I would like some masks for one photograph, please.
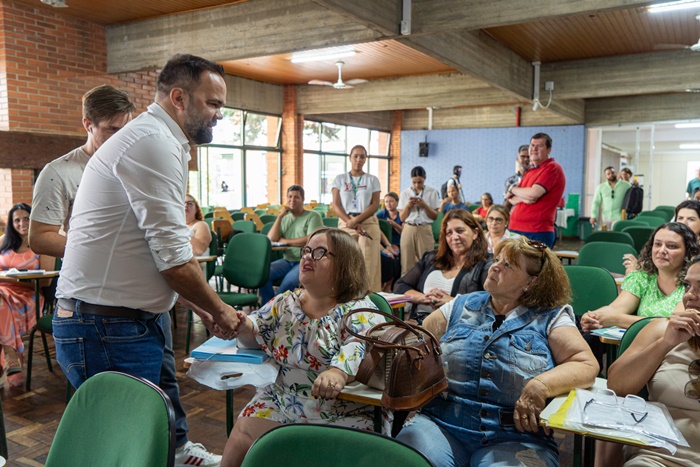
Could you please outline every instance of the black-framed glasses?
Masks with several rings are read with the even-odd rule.
[[[697,399],[700,403],[700,359],[691,362],[688,367],[688,372],[691,379],[686,383],[684,391],[686,397],[693,399]]]
[[[544,243],[534,240],[527,240],[527,244],[535,249],[540,252],[540,270],[543,268],[546,257],[546,251],[548,247]]]
[[[330,252],[327,248],[323,247],[317,247],[313,249],[308,246],[306,246],[300,249],[302,258],[309,254],[314,261],[318,261],[322,259],[325,255],[335,256],[334,253]]]
[[[500,224],[505,222],[505,219],[503,218],[497,218],[490,216],[488,216],[486,220],[488,221],[486,222],[491,222],[495,224]]]

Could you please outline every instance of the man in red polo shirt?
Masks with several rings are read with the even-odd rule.
[[[557,205],[563,194],[566,182],[565,174],[562,168],[554,159],[549,157],[552,145],[552,140],[550,136],[544,133],[537,133],[531,139],[529,147],[530,163],[530,168],[525,174],[518,186],[511,187],[508,191],[506,198],[514,207],[510,217],[509,231],[523,235],[530,239],[539,241],[551,247],[555,244],[555,222]]]

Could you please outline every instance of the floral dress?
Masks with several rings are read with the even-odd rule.
[[[311,391],[314,381],[319,374],[333,367],[338,368],[350,375],[355,375],[364,354],[364,344],[343,331],[343,317],[350,311],[359,308],[376,308],[368,298],[339,305],[329,311],[327,315],[319,319],[310,319],[300,307],[300,293],[290,291],[276,297],[263,307],[250,315],[258,345],[281,367],[276,383],[259,389],[239,417],[257,417],[284,424],[295,423],[311,423],[334,424],[349,427],[372,430],[372,408],[366,405],[338,399],[328,400],[311,396]],[[352,316],[352,329],[361,334],[379,322],[385,322],[380,314],[363,313]]]
[[[14,347],[21,356],[24,349],[22,338],[36,323],[36,311],[34,285],[28,282],[18,282],[0,281],[0,338],[2,345]],[[30,250],[23,253],[18,253],[10,249],[0,255],[0,270],[8,270],[12,268],[23,269],[39,269],[39,256]],[[43,306],[43,297],[40,296],[40,307]]]

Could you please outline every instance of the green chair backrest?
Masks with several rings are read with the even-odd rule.
[[[675,208],[674,206],[664,205],[658,205],[660,206],[656,206],[653,210],[655,211],[659,211],[666,212],[671,214],[671,219],[675,214]]]
[[[638,226],[634,226],[626,227],[622,232],[629,234],[634,240],[635,245],[634,245],[637,252],[640,252],[642,248],[651,237],[655,229],[651,227],[641,225],[641,222]]]
[[[391,224],[387,221],[383,219],[378,219],[379,225],[379,226],[381,230],[387,238],[390,243],[392,242],[393,230]]]
[[[332,425],[291,424],[277,427],[264,434],[253,444],[243,460],[242,467],[268,467],[272,465],[301,466],[311,466],[330,465],[334,467],[351,467],[376,465],[385,462],[389,465],[407,467],[428,467],[432,465],[421,453],[408,445],[387,436],[368,431]]]
[[[632,222],[642,223],[654,228],[658,227],[666,223],[664,219],[654,216],[644,216],[642,217],[636,217]]]
[[[657,217],[663,217],[666,222],[670,222],[673,218],[675,215],[675,210],[667,210],[664,208],[659,209],[659,207],[655,208],[653,212],[660,214],[661,215]]]
[[[209,246],[209,255],[214,256],[219,256],[218,236],[216,232],[212,232],[212,239]],[[216,265],[216,261],[211,261],[206,263],[205,269],[206,273],[206,277],[207,283],[215,273]]]
[[[278,216],[273,214],[265,214],[260,216],[260,220],[264,223],[262,224],[273,223],[278,217]]]
[[[370,300],[374,303],[380,311],[393,315],[393,311],[390,304],[388,302],[384,297],[376,293],[371,293],[369,296]]]
[[[597,231],[590,234],[584,243],[598,242],[602,241],[605,242],[620,243],[627,244],[631,246],[635,246],[633,238],[629,234],[624,232],[606,231]]]
[[[328,227],[337,228],[338,226],[338,219],[340,218],[334,217],[323,217],[322,220],[324,226]]]
[[[572,294],[572,300],[570,304],[573,308],[576,316],[581,316],[587,312],[608,305],[614,301],[618,294],[617,286],[613,277],[607,270],[598,267],[574,265],[568,265],[564,267],[571,284]]]
[[[435,243],[438,243],[439,239],[441,225],[444,217],[444,213],[443,212],[439,212],[437,218],[433,221],[432,226],[432,231]]]
[[[230,284],[240,287],[255,289],[262,287],[267,281],[269,276],[271,256],[271,243],[267,236],[257,233],[240,233],[233,236],[229,241],[223,263],[223,275]]]
[[[469,206],[469,208],[470,212],[474,212],[477,209],[482,206],[480,203],[471,203]]]
[[[261,216],[267,214],[267,209],[255,209],[254,212],[256,214],[259,216]]]
[[[265,223],[260,231],[261,234],[266,235],[268,234],[274,224],[274,221],[272,222]]]
[[[213,219],[213,211],[208,212],[204,213],[204,219]]]
[[[256,227],[254,221],[244,220],[239,221],[234,221],[232,225],[234,230],[235,230],[247,233],[256,233]]]
[[[246,213],[244,212],[236,211],[232,213],[231,214],[232,218],[234,221],[238,221],[245,220],[245,217]]]
[[[615,273],[624,274],[625,270],[623,263],[623,256],[626,254],[638,255],[635,248],[627,244],[606,242],[594,242],[585,244],[580,250],[577,265],[586,266],[591,266],[604,268],[611,272]]]
[[[613,223],[612,231],[618,232],[622,232],[625,227],[632,226],[638,226],[638,223],[634,220],[620,220]]]
[[[666,215],[661,211],[654,210],[650,211],[642,211],[638,213],[636,217],[648,217],[646,216],[654,217],[658,217],[664,219],[666,219]]]
[[[622,338],[618,347],[618,358],[624,353],[631,344],[634,339],[639,332],[656,317],[647,317],[637,321],[630,325],[625,333]]]
[[[117,372],[104,372],[93,376],[80,386],[69,402],[61,419],[45,463],[49,467],[84,467],[105,466],[164,467],[174,465],[175,436],[173,407],[169,397],[157,386],[142,378]]]

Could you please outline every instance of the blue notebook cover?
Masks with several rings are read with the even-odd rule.
[[[198,360],[203,360],[233,362],[237,362],[253,364],[262,364],[268,357],[264,351],[257,349],[242,349],[237,347],[236,340],[224,340],[217,337],[212,337],[204,343],[191,352],[191,356]]]

